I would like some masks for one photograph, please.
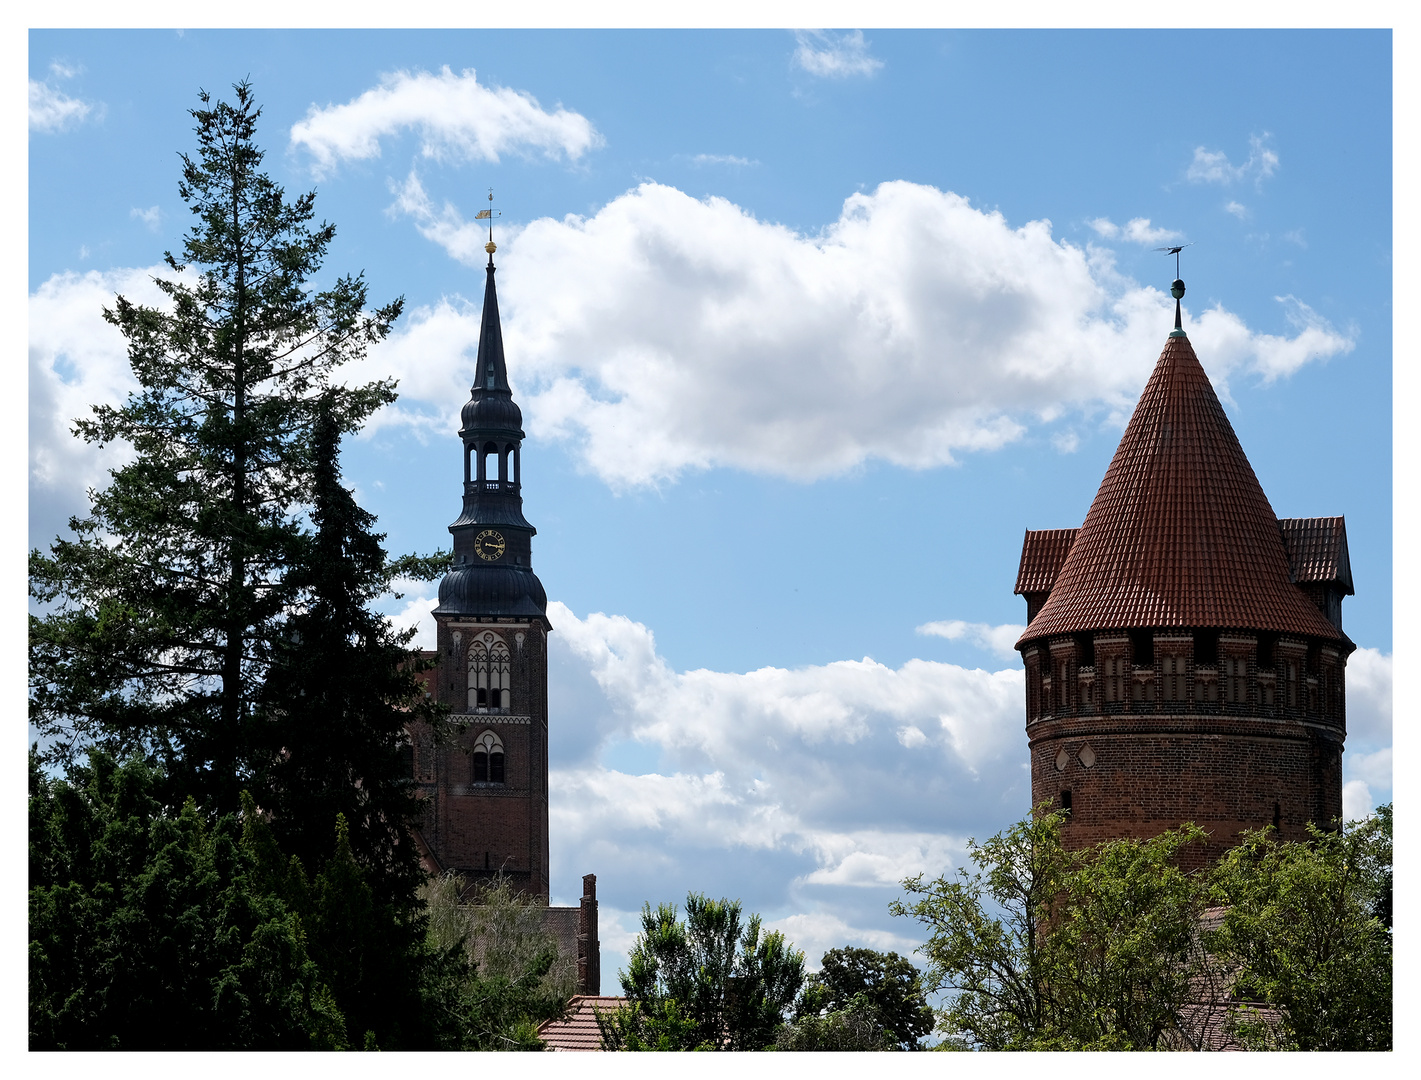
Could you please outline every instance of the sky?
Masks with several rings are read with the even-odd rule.
[[[345,474],[397,553],[445,548],[462,492],[457,416],[474,374],[486,236],[473,220],[493,189],[499,289],[510,378],[524,415],[523,489],[536,569],[549,594],[552,902],[575,904],[584,872],[598,874],[605,992],[612,992],[643,903],[683,899],[689,890],[739,898],[818,961],[825,949],[848,944],[912,953],[922,936],[886,911],[904,877],[964,866],[967,838],[986,839],[1030,809],[1022,665],[1013,648],[1026,608],[1012,592],[1024,530],[1079,526],[1172,323],[1173,260],[1151,249],[1184,242],[1185,327],[1278,516],[1346,515],[1356,594],[1344,603],[1344,627],[1358,646],[1349,663],[1344,808],[1353,818],[1392,798],[1392,36],[1386,31],[848,31],[30,31],[28,38],[29,545],[47,546],[125,452],[75,441],[71,421],[133,389],[120,336],[99,315],[115,294],[157,304],[152,278],[190,223],[176,186],[200,88],[229,99],[233,82],[249,77],[261,105],[265,169],[291,193],[315,189],[317,214],[338,227],[320,282],[363,269],[375,304],[403,295],[406,314],[349,380],[398,377],[400,397],[345,446]],[[412,582],[386,612],[432,646],[434,587]]]

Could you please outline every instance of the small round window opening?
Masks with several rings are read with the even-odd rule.
[[[505,757],[503,744],[494,732],[486,730],[475,741],[472,754],[473,764],[473,783],[482,783],[503,784],[505,780]]]

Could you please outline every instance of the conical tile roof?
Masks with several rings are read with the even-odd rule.
[[[1279,523],[1186,336],[1170,337],[1144,390],[1096,496],[1044,604],[1021,637],[1018,644],[1050,634],[1152,627],[1215,627],[1284,632],[1336,640],[1345,638],[1291,581],[1288,557]]]

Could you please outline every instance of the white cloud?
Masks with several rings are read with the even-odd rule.
[[[1302,228],[1290,230],[1282,234],[1282,239],[1304,249],[1308,247]]]
[[[869,54],[868,45],[859,29],[839,36],[825,31],[795,31],[797,47],[793,55],[793,64],[812,75],[828,78],[845,78],[855,76],[871,76],[883,67],[883,62]]]
[[[1360,820],[1368,815],[1375,806],[1368,784],[1360,780],[1346,782],[1343,786],[1343,821]]]
[[[1132,219],[1124,226],[1119,226],[1106,217],[1094,218],[1086,223],[1102,237],[1108,239],[1121,239],[1143,245],[1162,244],[1181,238],[1182,234],[1176,231],[1152,226],[1149,218],[1138,217]]]
[[[397,71],[382,78],[380,84],[343,105],[311,106],[305,118],[291,127],[291,145],[305,147],[313,156],[316,176],[327,174],[341,161],[379,158],[381,139],[410,129],[418,132],[423,156],[440,160],[498,162],[502,153],[540,152],[549,157],[576,160],[604,142],[588,118],[560,107],[549,113],[528,92],[479,84],[472,68],[455,75],[446,65],[439,73]]]
[[[469,266],[481,265],[487,257],[485,245],[488,241],[488,227],[475,220],[467,221],[455,206],[447,200],[437,209],[426,192],[415,171],[411,171],[402,185],[390,180],[390,186],[397,199],[386,211],[393,215],[404,214],[413,218],[421,235],[444,248],[450,256]]]
[[[30,79],[28,83],[28,125],[31,132],[57,132],[81,122],[95,111],[95,106],[78,98],[71,97],[43,82]]]
[[[1390,746],[1392,738],[1393,686],[1393,656],[1373,648],[1358,647],[1348,659],[1346,670],[1347,724],[1349,743],[1356,747],[1371,747]]]
[[[561,880],[595,869],[609,907],[631,912],[642,899],[680,901],[691,888],[741,899],[816,961],[829,947],[853,943],[911,954],[918,928],[887,917],[885,908],[903,878],[922,872],[934,877],[966,864],[966,837],[985,838],[1026,813],[1030,796],[1019,660],[996,673],[912,660],[895,669],[867,660],[744,672],[676,671],[659,655],[651,629],[622,616],[595,614],[580,619],[562,603],[552,602],[550,709],[557,727],[550,782],[554,877]],[[1344,800],[1348,817],[1360,817],[1391,787],[1390,747],[1347,755]],[[1349,669],[1349,709],[1389,701],[1390,658],[1373,650],[1358,650]],[[663,767],[638,775],[603,764],[601,751],[630,741],[657,748]],[[944,622],[945,637],[1003,638],[1020,628]],[[625,950],[635,927],[635,917],[622,919],[616,932]]]
[[[1246,220],[1249,212],[1244,205],[1235,201],[1231,200],[1224,205],[1225,211],[1235,216],[1241,220]]]
[[[145,210],[135,207],[130,210],[130,218],[141,220],[150,231],[157,232],[160,228],[162,213],[159,206],[155,205]]]
[[[1118,275],[1107,253],[1053,240],[1049,221],[1011,227],[1000,213],[979,211],[953,193],[899,180],[848,198],[838,220],[809,236],[756,218],[723,198],[695,199],[674,188],[648,182],[614,200],[593,216],[537,220],[500,236],[500,293],[505,339],[524,410],[543,436],[569,440],[587,468],[618,489],[667,482],[686,470],[721,466],[806,479],[850,470],[873,458],[916,469],[952,463],[964,452],[994,449],[1021,436],[1030,425],[1078,408],[1127,415],[1161,347],[1174,310],[1168,295]],[[1217,307],[1189,327],[1208,371],[1222,383],[1241,370],[1273,378],[1351,347],[1351,339],[1313,318],[1293,338],[1256,335],[1237,317]],[[423,234],[469,265],[481,265],[486,235],[448,203],[438,208],[413,176],[398,191],[394,211],[410,214]],[[447,352],[423,357],[427,385],[436,366],[441,387],[467,383],[468,356]],[[477,306],[450,301],[469,321],[464,340],[477,333]],[[422,332],[414,314],[382,349],[400,349],[400,334]],[[416,416],[410,386],[401,385],[406,416]],[[448,409],[449,400],[418,397],[418,404]]]
[[[951,640],[965,640],[1011,661],[1019,657],[1013,645],[1024,630],[1025,626],[1012,624],[995,625],[980,623],[971,623],[959,620],[928,622],[916,628],[917,634],[942,637]]]
[[[428,582],[405,581],[392,582],[394,591],[401,593],[406,599],[393,602],[404,604],[398,611],[387,617],[391,625],[401,631],[414,628],[417,633],[407,647],[433,651],[437,646],[437,628],[432,612],[438,605],[438,595],[423,595],[431,586]]]
[[[692,887],[742,899],[800,946],[819,950],[852,942],[909,952],[912,927],[889,919],[885,910],[901,879],[924,871],[934,876],[962,863],[966,835],[985,837],[1024,812],[1029,802],[1020,665],[996,673],[913,659],[895,669],[865,659],[791,669],[767,668],[748,672],[674,671],[658,653],[651,630],[622,616],[595,614],[580,619],[562,603],[552,602],[550,705],[560,733],[550,783],[554,873],[559,879],[594,867],[603,883],[628,895],[608,903],[630,909],[638,899],[679,900]],[[604,764],[602,750],[632,741],[659,749],[661,770],[638,775]]]
[[[732,155],[719,155],[702,153],[694,156],[691,160],[692,164],[699,166],[708,165],[724,165],[740,167],[759,165],[760,161]]]
[[[67,79],[76,77],[84,71],[83,65],[71,65],[64,61],[56,59],[50,63],[50,72],[58,78]]]
[[[108,470],[127,460],[127,447],[110,445],[102,449],[82,442],[72,435],[72,421],[90,416],[93,403],[119,404],[136,385],[129,368],[125,340],[116,328],[102,320],[102,307],[113,307],[116,292],[135,302],[163,307],[167,301],[151,280],[155,274],[171,274],[165,266],[107,271],[65,272],[48,278],[29,298],[29,472],[31,537],[35,543],[46,543],[61,530],[70,515],[86,511],[85,489],[104,483]]]
[[[1280,161],[1278,154],[1267,144],[1270,137],[1266,131],[1263,136],[1250,136],[1250,155],[1243,164],[1235,166],[1230,161],[1226,153],[1221,150],[1209,150],[1202,146],[1197,146],[1185,177],[1192,182],[1228,185],[1250,179],[1258,186],[1277,171]]]

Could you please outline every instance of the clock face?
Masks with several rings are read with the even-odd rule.
[[[500,559],[505,550],[505,540],[501,533],[491,529],[480,532],[477,536],[474,543],[475,551],[481,559],[492,562]]]

